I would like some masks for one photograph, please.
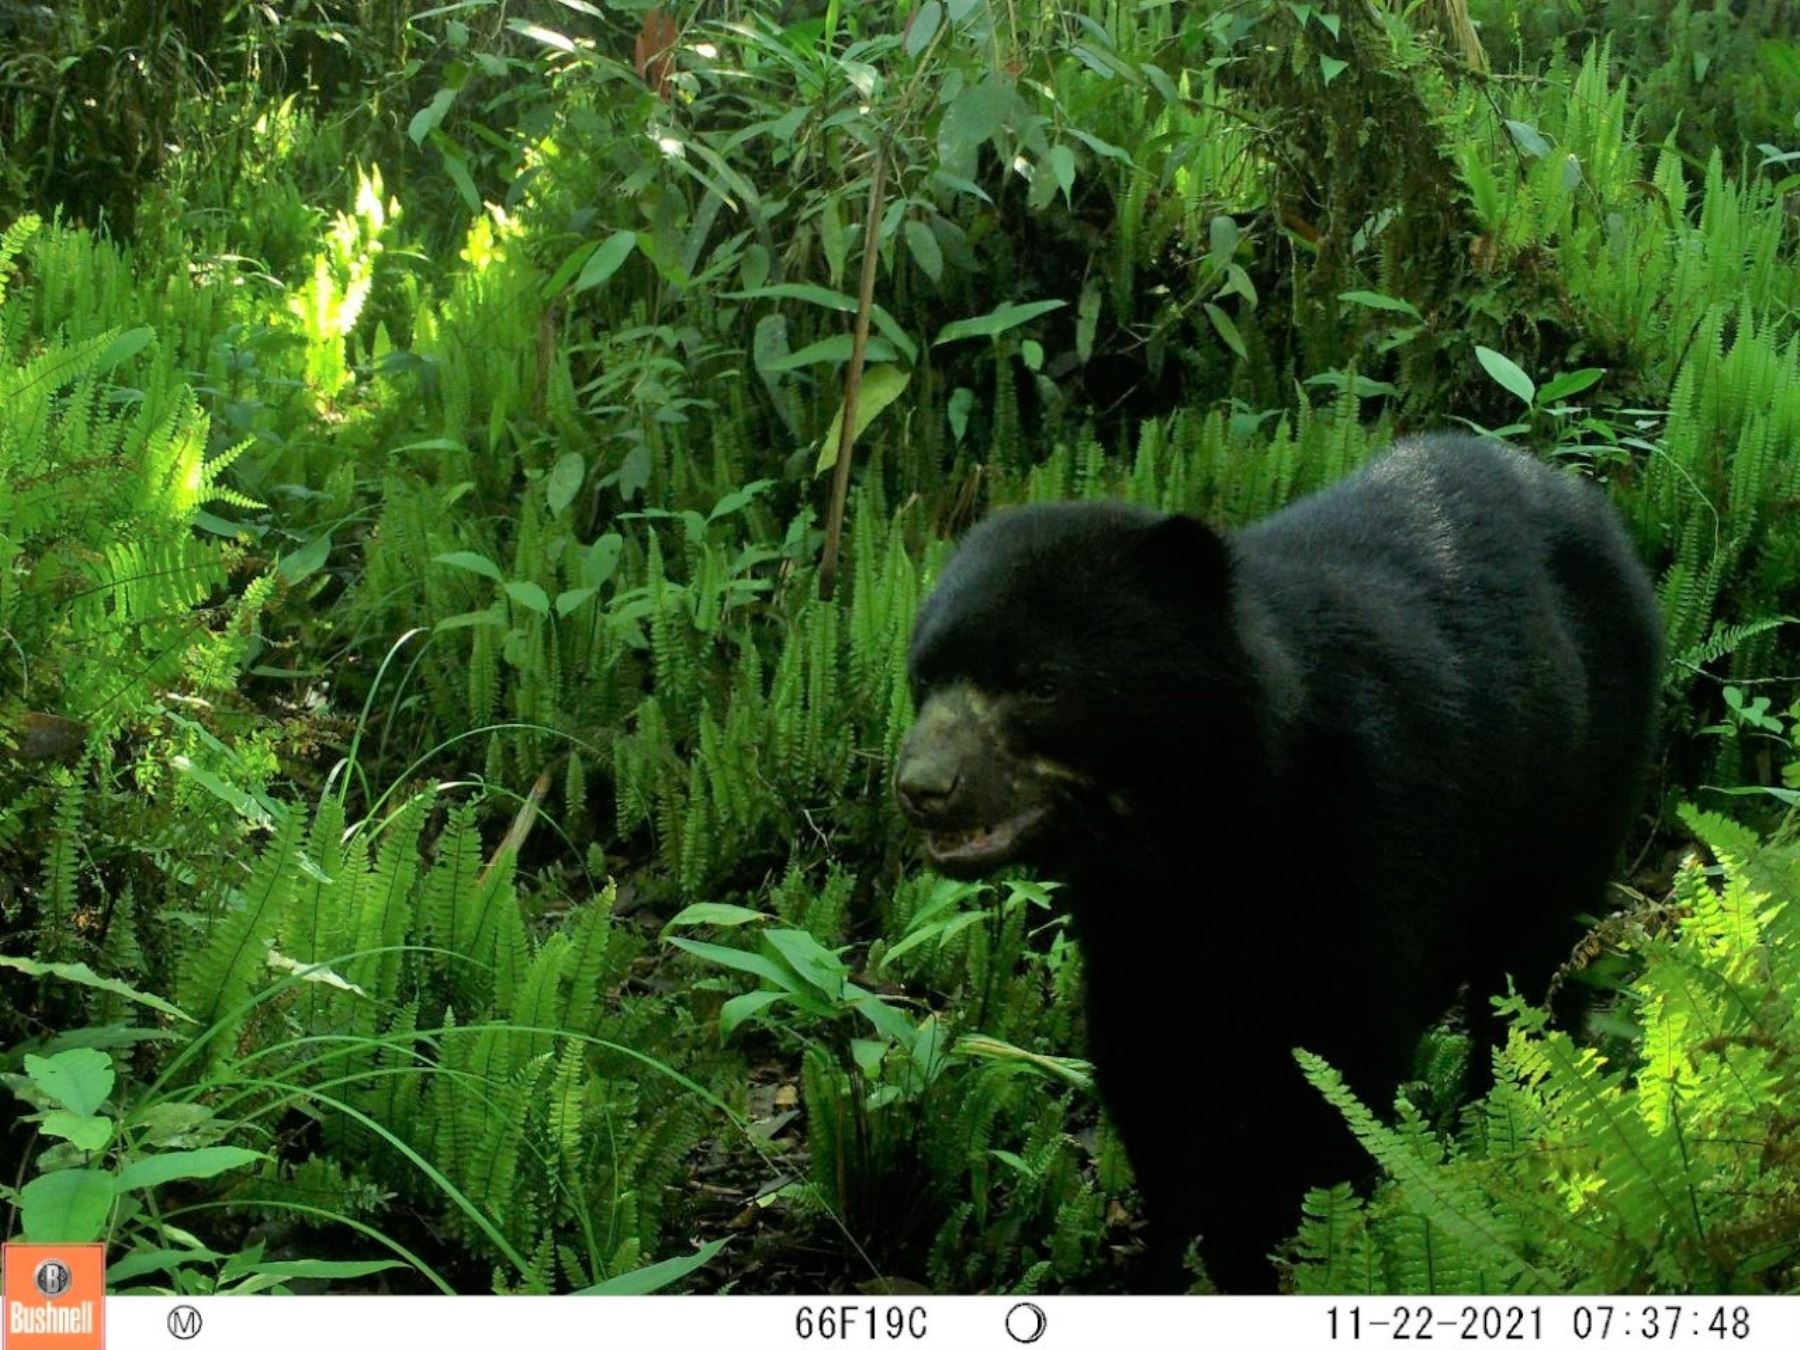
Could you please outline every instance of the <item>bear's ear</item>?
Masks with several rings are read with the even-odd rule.
[[[1170,591],[1182,590],[1203,598],[1224,599],[1230,568],[1229,545],[1223,536],[1196,517],[1172,514],[1150,523],[1139,540],[1138,558],[1157,586]]]

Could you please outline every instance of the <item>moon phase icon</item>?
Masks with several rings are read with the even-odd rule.
[[[1029,1344],[1037,1341],[1043,1336],[1047,1326],[1047,1316],[1038,1305],[1028,1302],[1022,1302],[1013,1306],[1006,1315],[1005,1330],[1016,1343]]]

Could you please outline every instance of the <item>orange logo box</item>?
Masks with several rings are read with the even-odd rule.
[[[0,1246],[0,1346],[5,1350],[101,1350],[104,1338],[104,1244],[54,1244],[8,1243]]]

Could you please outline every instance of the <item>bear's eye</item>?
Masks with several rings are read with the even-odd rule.
[[[1060,686],[1053,675],[1040,672],[1027,677],[1023,691],[1026,698],[1034,702],[1043,703],[1054,701],[1060,693]]]

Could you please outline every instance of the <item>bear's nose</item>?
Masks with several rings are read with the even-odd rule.
[[[902,759],[896,778],[896,792],[904,812],[913,819],[928,819],[943,812],[951,801],[960,783],[960,768],[952,759],[912,755]]]

